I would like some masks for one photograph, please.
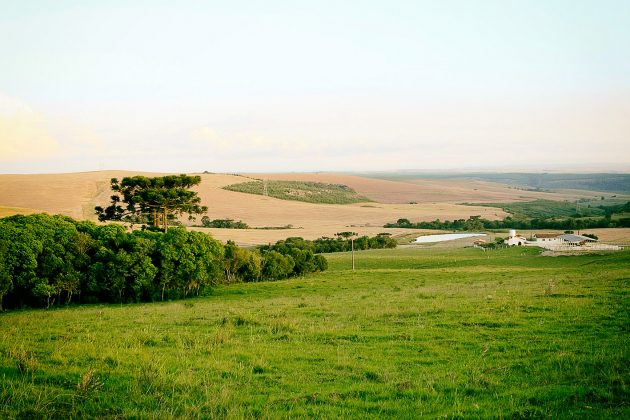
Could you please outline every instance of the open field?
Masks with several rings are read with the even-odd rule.
[[[0,206],[0,218],[17,214],[22,214],[24,215],[40,213],[43,211],[39,210],[19,207],[8,207]]]
[[[223,241],[231,239],[243,245],[268,243],[291,236],[301,236],[310,240],[323,236],[333,236],[336,232],[352,230],[362,235],[373,235],[385,231],[395,234],[409,231],[387,230],[380,227],[401,218],[408,218],[414,222],[420,221],[464,219],[475,214],[491,220],[503,219],[508,214],[499,208],[456,204],[466,202],[503,202],[528,200],[543,197],[561,200],[578,197],[583,198],[594,192],[546,193],[524,191],[488,182],[440,180],[428,180],[408,182],[390,181],[335,174],[270,174],[245,176],[225,174],[200,174],[203,182],[197,189],[203,205],[209,206],[208,216],[212,219],[240,219],[252,227],[283,227],[291,224],[296,229],[272,230],[249,229],[245,230],[223,229],[207,229],[217,238]],[[158,176],[165,174],[119,171],[103,171],[70,174],[32,175],[0,175],[0,215],[43,211],[53,214],[58,213],[81,219],[95,220],[94,206],[108,204],[110,195],[109,178],[135,175]],[[317,204],[285,200],[224,190],[223,186],[250,181],[256,177],[274,179],[345,184],[377,202],[359,203],[347,205]],[[408,204],[411,200],[419,204]]]
[[[529,201],[540,199],[573,201],[580,198],[599,198],[601,193],[582,190],[568,190],[549,192],[530,191],[517,187],[488,181],[414,178],[407,178],[396,180],[370,178],[344,174],[324,173],[292,173],[288,174],[259,174],[254,177],[278,180],[294,180],[330,183],[339,183],[347,185],[363,195],[375,201],[383,203],[443,203],[486,202],[491,203]],[[610,192],[604,195],[611,196]]]
[[[103,171],[101,172],[91,172],[60,174],[26,175],[0,175],[0,206],[34,209],[52,214],[61,214],[80,219],[95,220],[94,211],[94,206],[101,204],[101,199],[107,200],[110,194],[109,187],[109,180],[113,177],[120,177],[138,175],[151,175],[147,173],[123,171]],[[151,174],[155,177],[159,174]]]
[[[541,258],[535,249],[509,249],[487,252],[471,249],[413,248],[357,252],[357,271],[351,272],[348,253],[331,255],[329,272],[283,282],[222,285],[211,296],[170,303],[89,306],[0,313],[0,417],[296,417],[408,418],[413,417],[629,417],[629,384],[630,272],[628,252],[560,258]]]
[[[556,172],[537,172],[533,173],[523,172],[490,172],[444,173],[416,172],[412,171],[359,173],[358,175],[396,181],[411,181],[421,179],[443,180],[447,179],[456,180],[477,180],[513,186],[522,189],[547,191],[572,190],[605,192],[605,195],[623,193],[627,195],[630,191],[630,175],[627,168],[621,172],[604,173],[593,171],[576,173]]]
[[[223,174],[200,174],[202,181],[197,189],[203,205],[207,205],[209,218],[242,220],[252,227],[278,227],[291,225],[297,229],[286,232],[270,230],[249,230],[240,232],[212,230],[216,237],[222,240],[233,239],[240,243],[247,244],[274,242],[289,236],[301,236],[314,239],[323,236],[332,236],[337,232],[352,229],[361,234],[375,234],[384,230],[380,227],[401,217],[409,217],[415,220],[425,220],[463,218],[477,214],[489,219],[503,218],[505,214],[501,209],[486,207],[465,206],[452,203],[395,204],[389,203],[360,203],[349,205],[318,204],[281,200],[273,198],[223,190],[223,186],[252,180],[247,177]],[[0,206],[35,209],[53,214],[59,213],[81,219],[95,220],[93,206],[109,204],[109,178],[129,176],[139,174],[125,171],[104,171],[72,174],[38,175],[0,175]],[[138,173],[145,176],[158,176],[163,174]]]

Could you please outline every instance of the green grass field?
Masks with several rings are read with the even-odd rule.
[[[12,312],[0,314],[0,418],[75,417],[390,417],[630,417],[630,374],[630,252],[572,257],[540,257],[534,249],[506,249],[494,251],[427,248],[365,251],[357,253],[357,271],[351,272],[349,253],[329,255],[330,271],[298,279],[268,283],[221,286],[211,296],[178,302],[128,305],[106,305]]]
[[[321,183],[315,182],[267,180],[267,192],[268,196],[280,199],[322,204],[348,204],[364,202],[369,202],[369,199],[360,195],[355,191],[346,185]],[[231,191],[260,195],[264,195],[264,184],[261,180],[235,184],[222,187],[225,189]]]

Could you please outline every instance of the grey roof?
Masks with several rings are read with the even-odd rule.
[[[570,234],[564,234],[559,236],[562,239],[569,242],[593,241],[597,241],[595,239],[588,237],[580,235]]]

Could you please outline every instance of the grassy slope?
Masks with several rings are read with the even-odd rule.
[[[328,204],[350,204],[371,201],[345,185],[314,182],[294,181],[281,181],[269,180],[267,187],[267,194],[271,197],[286,200],[293,200],[311,203]],[[243,182],[222,187],[226,190],[251,194],[264,195],[264,185],[262,181]]]
[[[576,204],[573,202],[545,200],[534,200],[536,201],[507,203],[474,203],[471,205],[480,206],[495,207],[500,208],[518,218],[541,218],[564,217],[569,217],[576,214]],[[588,203],[583,203],[578,208],[581,216],[603,216],[605,211],[595,206],[601,205],[597,202],[590,202],[594,204],[590,208]]]
[[[478,250],[405,249],[358,252],[356,272],[348,271],[349,254],[330,255],[331,271],[302,279],[262,284],[243,284],[217,288],[213,296],[182,302],[123,306],[93,306],[44,311],[26,311],[0,314],[0,417],[48,415],[149,416],[350,416],[355,417],[480,416],[627,417],[630,413],[628,339],[630,324],[630,252],[598,256],[543,258],[532,249],[510,249],[484,253]]]
[[[511,173],[504,172],[500,173],[431,173],[407,171],[408,172],[380,173],[359,173],[363,176],[394,180],[427,179],[475,179],[542,190],[553,189],[576,189],[594,191],[621,192],[630,193],[630,174],[624,173]]]

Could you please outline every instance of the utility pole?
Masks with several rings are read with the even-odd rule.
[[[350,239],[351,241],[351,251],[352,265],[352,269],[354,272],[355,268],[355,264],[354,243],[354,239],[359,235],[355,232],[347,231],[343,232],[339,232],[335,234],[336,236],[340,238],[344,238],[346,240]]]
[[[355,268],[355,263],[354,246],[354,235],[351,239],[352,258],[352,269],[354,272]]]

